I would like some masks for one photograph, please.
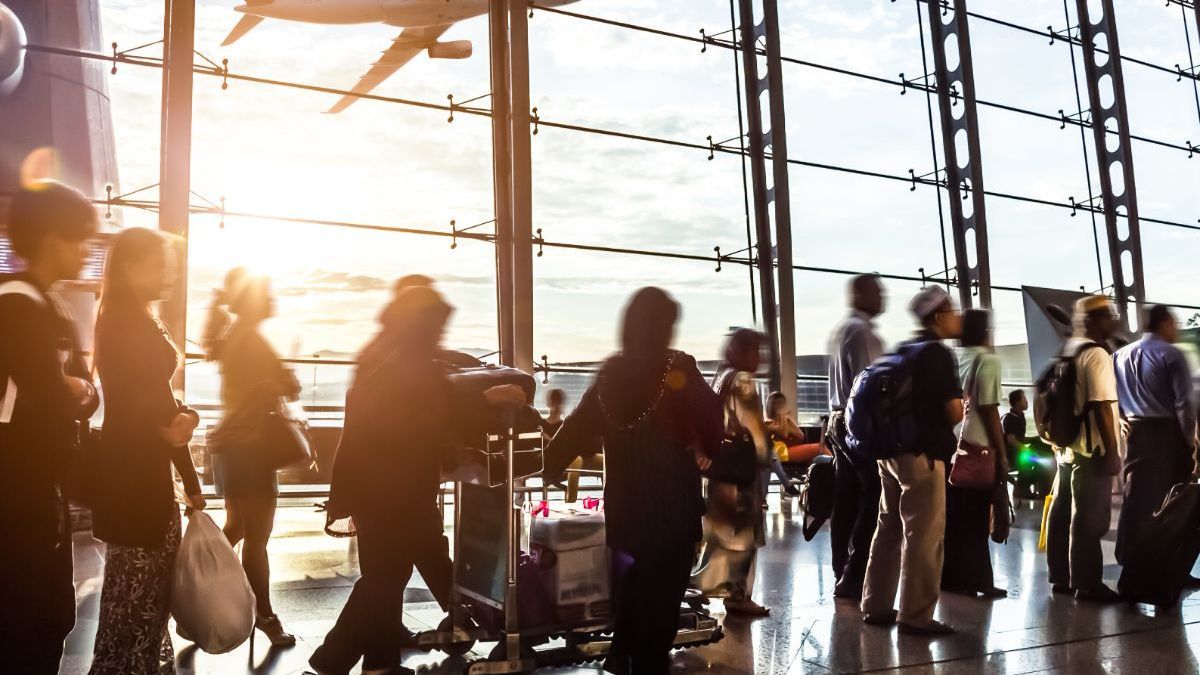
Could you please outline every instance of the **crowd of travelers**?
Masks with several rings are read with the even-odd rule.
[[[0,541],[0,660],[15,673],[55,673],[75,617],[69,498],[91,507],[94,536],[107,544],[92,674],[173,673],[174,659],[168,627],[171,572],[182,535],[179,502],[196,511],[207,507],[188,447],[201,419],[172,392],[183,353],[156,313],[172,282],[174,246],[159,232],[131,227],[113,237],[104,275],[90,363],[54,285],[79,277],[98,225],[94,208],[73,189],[48,181],[19,190],[8,207],[8,236],[25,269],[0,281]],[[865,624],[933,637],[955,631],[934,618],[941,591],[988,599],[1006,597],[993,577],[989,541],[1004,541],[1012,524],[1008,479],[1026,435],[1029,398],[1022,390],[1004,396],[988,310],[960,311],[942,286],[926,286],[907,304],[918,333],[890,351],[875,329],[887,299],[879,277],[863,274],[849,283],[849,313],[831,334],[825,444],[834,457],[834,500],[829,535],[837,601],[858,604]],[[766,337],[748,328],[731,333],[716,377],[706,380],[693,356],[672,348],[681,307],[661,288],[635,292],[624,312],[618,350],[567,416],[561,391],[551,395],[543,476],[556,483],[568,468],[594,467],[602,450],[607,542],[622,572],[614,587],[614,634],[605,669],[634,675],[667,673],[682,601],[689,588],[723,600],[726,612],[759,618],[770,611],[752,598],[758,550],[765,545],[764,503],[772,474],[789,494],[800,488],[781,466],[775,447],[805,440],[783,393],[761,398],[758,379]],[[404,591],[415,568],[444,610],[451,599],[451,555],[437,503],[444,451],[465,435],[481,433],[498,410],[529,404],[522,388],[503,384],[470,397],[452,386],[438,354],[453,309],[426,276],[403,277],[379,318],[380,330],[358,356],[330,490],[330,518],[354,518],[361,575],[336,623],[309,663],[320,674],[400,672],[401,649],[413,640],[402,622]],[[1143,321],[1144,337],[1111,353],[1119,318],[1109,298],[1091,294],[1075,304],[1073,332],[1056,363],[1038,383],[1034,411],[1040,435],[1054,438],[1059,467],[1047,521],[1049,579],[1054,593],[1071,593],[1081,601],[1109,602],[1122,596],[1104,584],[1101,539],[1109,531],[1114,477],[1123,474],[1124,501],[1118,524],[1117,561],[1127,566],[1138,557],[1147,525],[1174,486],[1196,477],[1197,428],[1189,366],[1177,347],[1178,323],[1167,307],[1154,306]],[[301,386],[260,332],[274,308],[269,282],[239,269],[228,275],[210,311],[202,346],[221,368],[224,415],[232,420],[297,397]],[[225,536],[241,548],[242,564],[257,601],[257,626],[277,647],[295,644],[271,605],[268,555],[278,487],[274,468],[248,460],[263,448],[220,454],[216,471],[226,509]],[[98,435],[87,422],[103,402],[104,418]]]

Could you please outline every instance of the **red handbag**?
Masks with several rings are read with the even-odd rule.
[[[950,484],[957,487],[985,491],[990,491],[994,488],[996,481],[996,464],[995,455],[991,449],[960,439],[957,451],[953,458],[949,479]]]
[[[960,436],[957,451],[954,455],[948,480],[951,485],[967,489],[990,491],[996,486],[996,455],[992,449],[969,442]],[[972,372],[966,386],[968,399],[966,414],[969,415],[973,406],[974,390],[980,360],[978,356],[973,365]]]

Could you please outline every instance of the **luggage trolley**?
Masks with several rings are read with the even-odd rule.
[[[525,434],[517,431],[510,414],[505,432],[489,435],[486,447],[480,450],[487,479],[455,482],[454,575],[450,614],[436,630],[416,635],[419,649],[439,650],[453,657],[464,657],[479,642],[498,642],[488,657],[466,663],[465,672],[471,675],[495,675],[530,672],[538,668],[580,665],[605,659],[611,645],[611,611],[539,621],[540,625],[522,625],[519,564],[523,517],[516,499],[515,481],[541,471],[544,446],[540,429]],[[681,605],[679,629],[675,643],[676,650],[716,643],[724,637],[720,624],[707,611],[702,597],[690,594]],[[561,639],[562,645],[545,647]]]

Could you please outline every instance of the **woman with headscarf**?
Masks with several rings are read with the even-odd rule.
[[[621,336],[622,350],[605,362],[595,383],[589,388],[546,450],[547,478],[557,478],[583,448],[595,448],[602,439],[606,463],[605,506],[607,539],[614,556],[614,638],[605,667],[608,672],[637,675],[658,675],[669,671],[670,653],[678,627],[680,604],[687,589],[704,510],[699,472],[719,450],[723,437],[720,401],[701,375],[693,357],[670,348],[680,307],[659,288],[645,288],[637,292],[626,307]]]
[[[352,386],[347,395],[344,429],[334,463],[328,507],[330,519],[352,518],[357,532],[361,575],[336,623],[309,663],[321,675],[344,675],[362,658],[363,674],[400,672],[403,594],[416,563],[440,556],[448,564],[422,567],[423,576],[436,596],[451,583],[442,518],[437,505],[442,459],[459,438],[484,434],[493,417],[492,406],[528,404],[523,389],[506,384],[475,395],[453,389],[444,366],[436,360],[444,330],[453,309],[435,290],[423,285],[402,289],[381,316],[382,331],[360,355]]]
[[[713,480],[707,481],[707,509],[705,517],[705,548],[691,584],[709,596],[725,598],[725,608],[730,613],[759,617],[769,615],[769,609],[751,600],[757,549],[765,545],[763,505],[770,468],[776,462],[764,419],[762,404],[754,377],[761,363],[761,350],[765,336],[755,330],[739,329],[730,336],[725,350],[723,367],[717,381],[717,391],[723,404],[726,435],[748,432],[754,443],[759,469],[757,482],[744,486]],[[785,484],[791,487],[784,474]]]

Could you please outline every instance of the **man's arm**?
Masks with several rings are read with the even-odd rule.
[[[0,303],[0,315],[5,317],[5,328],[0,331],[0,352],[9,356],[9,376],[15,384],[21,398],[34,405],[40,416],[57,418],[59,422],[68,422],[74,419],[83,401],[73,394],[71,384],[65,375],[58,351],[58,336],[47,312],[31,299],[19,296],[6,296]]]
[[[1192,405],[1192,386],[1190,374],[1186,359],[1181,352],[1173,348],[1169,366],[1169,373],[1174,402],[1175,412],[1185,439],[1191,446],[1194,452],[1196,448],[1196,412]]]

